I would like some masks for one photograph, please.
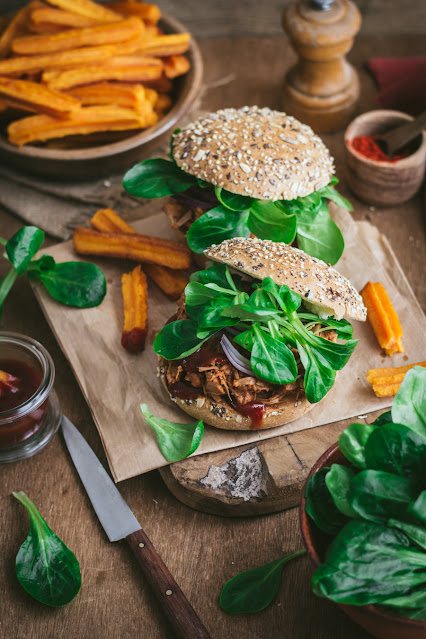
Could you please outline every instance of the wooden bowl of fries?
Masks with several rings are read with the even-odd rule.
[[[11,35],[6,55],[2,49],[5,31],[0,36],[0,160],[30,174],[66,180],[88,180],[121,173],[148,155],[166,139],[197,97],[201,86],[203,67],[200,51],[181,23],[166,15],[161,15],[158,7],[141,3],[140,7],[154,7],[157,12],[151,22],[132,15],[119,15],[120,23],[102,22],[73,13],[74,3],[70,0],[70,10],[60,9],[52,4],[31,3],[21,10],[21,22],[32,18],[31,26],[17,28]],[[70,55],[83,56],[79,65],[56,67],[59,60]],[[46,16],[53,21],[58,17],[71,21],[63,31],[43,21]],[[94,3],[95,11],[118,7],[139,5],[125,1],[102,6]],[[67,43],[65,50],[58,49],[58,41],[66,37],[76,37],[72,47]],[[143,38],[131,31],[142,21]],[[85,55],[101,56],[92,62],[83,60]],[[128,100],[137,100],[137,106],[121,104]],[[14,72],[13,64],[24,65],[18,73]],[[37,68],[38,60],[45,65]]]

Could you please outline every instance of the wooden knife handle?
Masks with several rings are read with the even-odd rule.
[[[179,639],[212,639],[192,607],[179,587],[143,530],[139,530],[127,536],[127,540],[145,576],[149,582],[162,608]]]

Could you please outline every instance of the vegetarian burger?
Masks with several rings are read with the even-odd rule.
[[[352,327],[344,317],[365,321],[366,311],[361,297],[348,281],[329,265],[287,244],[252,238],[238,238],[227,240],[206,250],[206,257],[213,262],[205,269],[194,274],[185,290],[185,298],[180,301],[178,313],[158,334],[153,347],[159,357],[159,375],[172,400],[190,415],[218,428],[234,430],[261,429],[285,424],[298,418],[324,397],[333,385],[337,371],[345,366],[357,343],[352,337]]]
[[[335,264],[342,254],[344,244],[341,232],[329,215],[327,200],[333,200],[340,206],[350,209],[351,205],[333,188],[335,182],[333,160],[321,139],[307,126],[290,116],[274,110],[254,106],[237,109],[227,108],[201,117],[182,130],[175,132],[172,138],[170,160],[154,159],[138,164],[125,174],[123,185],[132,195],[148,198],[171,196],[163,206],[173,228],[185,234],[191,251],[201,254],[214,243],[240,236],[249,237],[252,232],[258,238],[288,243],[296,242],[300,249],[331,264]]]

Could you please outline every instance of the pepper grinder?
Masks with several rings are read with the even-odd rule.
[[[301,0],[291,3],[283,15],[283,27],[299,57],[298,61],[286,75],[284,89],[284,110],[310,126],[319,134],[343,129],[353,116],[360,90],[358,74],[353,67],[346,61],[345,56],[352,47],[354,38],[361,25],[361,15],[354,3],[349,0]]]

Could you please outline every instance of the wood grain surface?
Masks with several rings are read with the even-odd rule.
[[[0,639],[105,639],[171,639],[172,633],[127,545],[122,542],[110,544],[99,523],[69,458],[62,438],[59,434],[42,452],[30,459],[0,468],[1,478]],[[312,595],[310,581],[312,571],[307,556],[285,567],[280,593],[269,608],[255,615],[227,615],[220,610],[218,600],[222,586],[235,573],[270,561],[301,547],[297,508],[261,517],[230,519],[202,513],[187,508],[169,493],[156,471],[121,483],[120,490],[171,572],[214,639],[284,639],[368,639],[369,635],[358,627],[331,603]],[[280,107],[281,86],[285,71],[294,58],[284,38],[243,38],[237,40],[222,38],[200,42],[206,66],[203,108],[256,104]],[[47,608],[31,599],[20,587],[14,573],[14,558],[28,531],[28,515],[10,493],[23,489],[35,503],[54,531],[74,550],[80,561],[83,582],[81,591],[75,600],[63,609]],[[20,278],[5,306],[2,328],[28,334],[42,342],[52,354],[57,370],[56,388],[65,413],[79,428],[105,465],[106,461],[99,437],[78,386],[25,280]],[[419,195],[401,209],[368,209],[353,198],[356,219],[369,219],[387,235],[420,302],[426,307],[424,215],[424,200]],[[374,108],[374,83],[362,66],[370,56],[411,56],[424,54],[424,36],[385,36],[380,34],[358,37],[349,59],[360,71],[362,90],[361,110]],[[325,138],[335,155],[338,176],[344,180],[342,157],[342,133]],[[19,220],[2,210],[0,214],[0,235],[8,237],[22,226]],[[383,32],[388,29],[384,7]],[[420,12],[425,4],[419,0],[416,4]]]

